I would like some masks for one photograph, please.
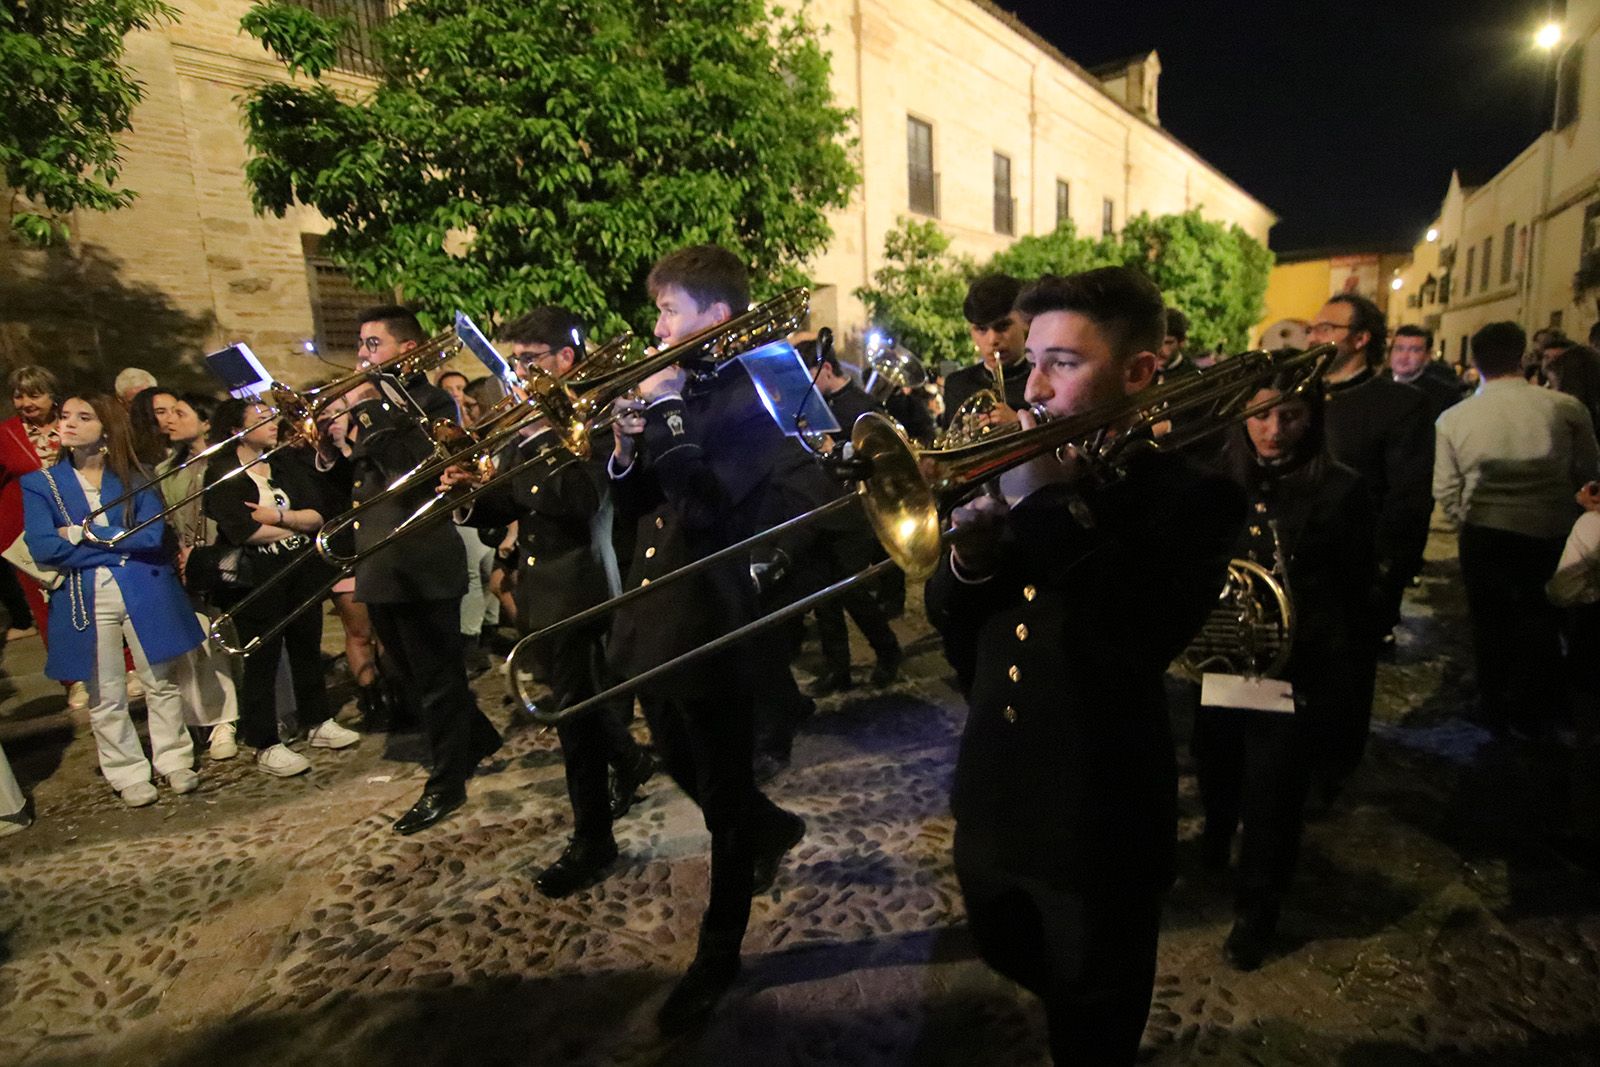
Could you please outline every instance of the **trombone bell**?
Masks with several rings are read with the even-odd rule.
[[[856,489],[875,533],[890,557],[914,581],[924,581],[937,569],[942,551],[941,526],[937,499],[929,481],[923,477],[917,451],[893,420],[872,411],[858,418],[852,430],[853,455],[866,463],[868,472]]]

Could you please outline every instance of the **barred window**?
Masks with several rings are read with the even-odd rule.
[[[345,270],[326,257],[319,254],[320,236],[302,234],[302,247],[305,258],[317,349],[336,363],[352,362],[359,332],[359,314],[368,307],[393,301],[393,293],[375,293],[359,290]]]
[[[346,27],[337,50],[335,67],[346,72],[370,76],[379,74],[378,57],[374,31],[389,19],[388,0],[293,0],[297,5],[325,18],[345,21]]]
[[[994,228],[997,233],[1008,235],[1015,235],[1016,200],[1011,195],[1012,178],[1010,158],[996,151],[993,155],[994,205]]]
[[[1070,219],[1070,186],[1068,181],[1058,179],[1056,183],[1056,222],[1057,228]]]
[[[939,217],[938,177],[933,166],[933,129],[930,123],[908,115],[908,205],[912,211],[935,218]]]

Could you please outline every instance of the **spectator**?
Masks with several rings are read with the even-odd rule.
[[[155,411],[155,401],[158,395],[171,395],[158,385],[153,385],[135,394],[128,406],[135,455],[146,469],[154,470],[164,463],[172,451],[171,443],[161,427]]]
[[[1460,565],[1471,619],[1482,725],[1497,732],[1513,729],[1540,732],[1552,725],[1548,718],[1563,704],[1558,615],[1545,597],[1544,584],[1555,571],[1576,512],[1572,493],[1596,476],[1600,459],[1590,415],[1578,400],[1563,393],[1535,387],[1519,374],[1526,336],[1516,323],[1496,322],[1483,327],[1471,339],[1472,358],[1484,381],[1479,392],[1441,415],[1432,490],[1446,518],[1459,531]]]
[[[59,430],[62,450],[53,465],[22,476],[27,541],[37,560],[61,568],[67,579],[50,603],[50,643],[45,672],[55,679],[87,678],[91,721],[103,776],[131,808],[154,803],[158,794],[128,708],[123,643],[129,645],[145,694],[154,766],[178,794],[196,789],[192,743],[185,727],[173,661],[200,644],[203,637],[164,548],[164,523],[156,521],[107,548],[86,539],[83,523],[89,513],[139,487],[146,479],[135,458],[125,409],[109,397],[68,396],[62,404]],[[162,500],[149,488],[134,493],[94,528],[105,539],[159,514]]]
[[[1166,325],[1163,343],[1157,355],[1159,376],[1157,381],[1165,381],[1195,372],[1197,368],[1194,362],[1185,355],[1184,348],[1188,338],[1189,324],[1187,316],[1177,308],[1167,306],[1166,311]]]
[[[32,824],[33,816],[29,809],[28,801],[17,782],[2,747],[0,750],[0,838],[19,832]]]
[[[1578,669],[1568,671],[1575,697],[1573,707],[1574,743],[1568,775],[1569,818],[1565,832],[1556,834],[1551,843],[1570,859],[1592,871],[1600,871],[1600,681],[1595,678],[1594,665],[1600,661],[1600,485],[1591,483],[1578,492],[1577,500],[1583,510],[1571,529],[1557,571],[1545,588],[1553,603],[1567,610],[1568,661]]]
[[[1389,376],[1395,381],[1415,387],[1426,396],[1432,419],[1463,398],[1463,389],[1460,380],[1448,367],[1432,358],[1433,336],[1430,331],[1416,325],[1402,325],[1395,330],[1389,353]]]
[[[219,406],[212,429],[213,440],[222,441],[250,426],[234,448],[221,451],[208,463],[205,510],[217,525],[222,542],[241,549],[239,568],[252,588],[230,590],[219,596],[219,607],[236,608],[245,597],[271,588],[234,617],[240,638],[249,641],[280,622],[328,582],[329,569],[315,557],[312,538],[324,523],[317,479],[298,449],[280,450],[264,463],[255,462],[278,442],[279,425],[265,405],[230,399]],[[281,742],[276,711],[276,683],[280,650],[288,651],[298,720],[313,748],[343,748],[356,744],[361,736],[331,719],[321,661],[322,611],[301,609],[278,635],[266,639],[245,659],[239,733],[243,741],[257,750],[256,767],[268,774],[285,778],[309,770],[310,762]]]
[[[1235,554],[1275,571],[1280,558],[1287,563],[1287,584],[1297,623],[1291,656],[1281,676],[1293,684],[1293,714],[1234,708],[1202,708],[1196,718],[1192,746],[1205,813],[1201,858],[1210,869],[1227,869],[1235,829],[1243,820],[1243,836],[1235,888],[1235,922],[1223,950],[1236,969],[1254,970],[1263,962],[1276,929],[1280,904],[1295,871],[1303,827],[1304,806],[1317,754],[1346,734],[1373,682],[1356,674],[1376,669],[1372,658],[1359,652],[1367,642],[1365,590],[1371,586],[1375,517],[1372,502],[1356,471],[1335,462],[1324,445],[1324,397],[1314,392],[1283,401],[1287,379],[1258,390],[1251,404],[1280,403],[1231,430],[1222,454],[1227,471],[1248,495],[1250,514]]]
[[[445,370],[438,375],[435,384],[450,396],[456,407],[460,424],[466,426],[472,421],[468,418],[465,403],[466,394],[469,383],[468,375],[456,370]]]
[[[158,384],[154,376],[146,370],[136,367],[128,367],[118,372],[114,380],[114,391],[117,399],[125,409],[130,406],[136,396],[141,392]]]
[[[1554,356],[1545,369],[1546,384],[1551,388],[1575,397],[1586,408],[1595,424],[1600,426],[1600,353],[1588,346],[1572,345]]]
[[[0,545],[5,547],[7,561],[20,558],[17,549],[26,547],[23,537],[23,502],[19,481],[23,475],[55,460],[61,446],[57,429],[60,387],[53,373],[37,365],[23,365],[12,371],[8,383],[16,415],[0,424]],[[47,634],[44,588],[24,559],[18,578],[28,611],[13,615],[8,640],[36,633]],[[68,704],[76,710],[87,706],[87,696],[81,682],[76,682]],[[34,627],[26,625],[30,616]]]

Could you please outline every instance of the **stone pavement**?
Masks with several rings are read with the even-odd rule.
[[[560,849],[568,821],[554,738],[523,729],[473,781],[471,804],[439,827],[405,840],[387,828],[421,788],[422,773],[373,736],[351,751],[310,753],[314,770],[296,780],[267,779],[241,760],[203,766],[201,791],[128,812],[95,775],[92,739],[68,721],[6,742],[41,815],[35,827],[0,844],[0,1064],[216,1064],[1043,1064],[1038,1006],[974,960],[949,860],[948,781],[963,712],[917,604],[897,626],[911,653],[903,684],[826,699],[770,794],[808,819],[808,835],[753,912],[743,980],[705,1035],[668,1045],[653,1036],[653,1012],[690,957],[707,874],[706,839],[692,806],[662,779],[618,829],[623,859],[616,874],[591,892],[553,903],[533,891],[532,875]],[[1382,668],[1379,715],[1366,767],[1346,795],[1310,826],[1299,884],[1284,913],[1281,952],[1256,974],[1231,973],[1218,955],[1230,918],[1226,883],[1197,875],[1198,800],[1186,765],[1180,880],[1170,899],[1144,1059],[1155,1064],[1600,1064],[1600,890],[1541,845],[1557,782],[1548,753],[1489,741],[1460,718],[1471,691],[1451,542],[1436,536],[1423,584],[1409,602],[1400,664]],[[504,724],[503,685],[495,675],[477,684],[485,708]]]

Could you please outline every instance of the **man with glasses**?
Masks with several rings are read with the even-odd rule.
[[[1325,303],[1308,330],[1310,344],[1335,344],[1337,351],[1327,373],[1326,433],[1329,449],[1337,460],[1357,470],[1366,480],[1379,509],[1376,548],[1379,574],[1369,596],[1373,656],[1392,656],[1403,593],[1420,567],[1432,511],[1433,421],[1426,396],[1418,389],[1377,373],[1386,351],[1387,326],[1383,313],[1371,300],[1357,294],[1341,293]],[[1337,752],[1330,753],[1324,771],[1325,793],[1330,796],[1360,761],[1370,721],[1371,685]],[[1362,678],[1372,679],[1375,663],[1349,665]]]
[[[477,498],[461,522],[475,528],[517,526],[515,553],[517,628],[523,634],[543,629],[607,599],[614,592],[607,571],[616,571],[610,543],[612,522],[603,462],[580,460],[560,446],[560,436],[542,419],[531,425],[496,458],[499,472],[521,464],[524,472]],[[612,821],[629,810],[637,789],[655,773],[654,760],[630,736],[633,700],[628,696],[605,708],[557,726],[573,817],[573,835],[559,858],[537,876],[536,887],[547,897],[562,897],[600,881],[618,856]],[[536,648],[536,669],[550,690],[550,711],[572,706],[608,687],[613,679],[605,668],[605,636],[610,621],[603,619],[559,633]],[[582,324],[575,314],[559,306],[537,307],[500,331],[523,375],[531,368],[565,379],[581,366],[585,355]],[[608,766],[616,771],[616,786],[608,794]],[[445,483],[459,481],[463,473],[452,469]]]
[[[466,557],[461,537],[446,523],[421,528],[361,561],[355,568],[356,599],[368,605],[374,632],[400,673],[403,690],[414,696],[431,746],[432,769],[420,800],[393,824],[397,832],[409,835],[432,825],[465,803],[465,784],[479,762],[499,748],[501,737],[478,707],[469,685],[460,622],[460,602],[467,590]],[[359,359],[374,370],[373,380],[350,393],[350,476],[354,503],[368,500],[434,452],[422,419],[456,419],[455,402],[419,372],[400,380],[383,368],[427,340],[414,313],[399,305],[371,307],[360,315]],[[434,494],[434,486],[420,483],[413,492],[402,493],[373,509],[355,527],[356,549],[361,552],[376,544]]]

